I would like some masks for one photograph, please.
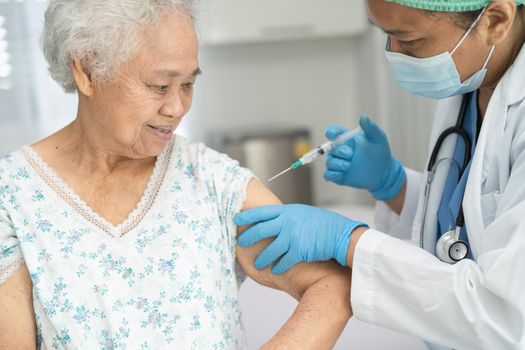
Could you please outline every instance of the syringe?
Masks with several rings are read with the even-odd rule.
[[[323,144],[316,147],[310,151],[304,154],[300,159],[293,163],[290,167],[269,179],[269,182],[286,173],[291,170],[296,169],[304,165],[311,163],[320,157],[329,152],[334,148],[339,145],[346,142],[354,137],[363,130],[359,127],[355,128],[355,129],[347,131],[339,136],[333,141],[329,141]]]

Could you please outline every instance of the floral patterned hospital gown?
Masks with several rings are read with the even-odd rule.
[[[29,270],[33,286],[33,300],[37,323],[39,347],[50,349],[237,349],[246,347],[238,302],[238,289],[242,272],[236,268],[235,251],[236,228],[232,218],[240,209],[245,198],[247,184],[253,175],[226,156],[198,144],[191,144],[177,135],[158,158],[144,194],[136,208],[123,223],[114,226],[92,211],[38,155],[31,147],[26,146],[0,160],[0,284],[9,278],[24,262]]]

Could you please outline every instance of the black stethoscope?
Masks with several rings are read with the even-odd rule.
[[[448,128],[441,133],[437,140],[430,157],[427,168],[428,177],[425,189],[425,196],[420,234],[420,247],[423,248],[423,234],[430,190],[430,186],[433,180],[435,167],[438,163],[437,159],[439,151],[443,143],[448,136],[455,134],[463,139],[465,146],[465,154],[463,160],[463,165],[459,169],[458,183],[461,178],[471,159],[471,151],[472,143],[470,138],[463,126],[467,102],[470,98],[470,93],[463,97],[456,124],[452,127]],[[460,207],[455,223],[456,228],[447,232],[440,237],[436,245],[436,254],[439,259],[445,262],[452,264],[464,259],[469,255],[469,247],[467,243],[459,238],[461,229],[464,224],[464,215],[462,205]]]

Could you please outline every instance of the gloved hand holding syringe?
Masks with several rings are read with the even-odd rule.
[[[362,132],[361,126],[356,128],[345,132],[332,141],[329,141],[323,144],[316,147],[310,151],[304,154],[300,159],[293,163],[290,167],[278,174],[268,180],[271,181],[291,170],[296,169],[304,165],[311,163],[322,156],[329,152],[336,147],[348,141],[357,135]]]

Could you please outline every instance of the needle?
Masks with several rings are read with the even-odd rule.
[[[362,132],[361,128],[359,127],[352,130],[349,130],[340,135],[334,140],[329,141],[323,144],[316,147],[303,155],[300,159],[296,161],[287,169],[276,175],[268,180],[269,182],[291,170],[296,169],[312,162],[329,152],[334,148],[339,145],[349,140],[354,137],[358,134]]]
[[[283,171],[269,179],[268,182],[270,182],[280,176],[293,169],[291,168],[293,167],[289,167],[289,168]]]

